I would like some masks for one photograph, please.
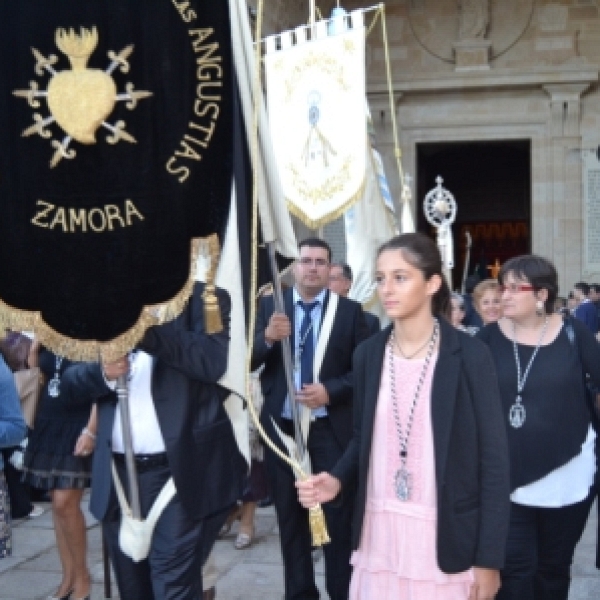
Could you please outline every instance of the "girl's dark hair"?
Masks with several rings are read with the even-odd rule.
[[[439,275],[442,281],[441,286],[432,299],[432,311],[434,315],[449,319],[451,310],[450,295],[450,290],[443,274],[441,255],[435,242],[425,235],[420,233],[407,233],[395,237],[380,246],[377,252],[377,258],[384,252],[391,250],[400,250],[405,260],[412,266],[422,272],[425,280],[430,280],[432,276]]]
[[[499,283],[503,286],[506,276],[510,273],[516,278],[528,282],[537,291],[545,288],[549,294],[544,304],[546,313],[551,315],[554,311],[554,303],[559,291],[557,271],[553,264],[545,258],[535,255],[522,255],[510,259],[502,265],[498,278]]]

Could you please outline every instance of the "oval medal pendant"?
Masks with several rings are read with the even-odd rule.
[[[522,427],[525,422],[526,416],[526,412],[524,406],[518,401],[510,408],[509,415],[509,422],[513,428],[518,428]]]
[[[411,476],[409,472],[403,467],[396,472],[395,479],[395,485],[396,495],[399,500],[405,502],[409,500],[411,495]]]
[[[50,396],[55,398],[59,396],[60,394],[60,379],[56,376],[50,380],[48,384],[48,392]]]

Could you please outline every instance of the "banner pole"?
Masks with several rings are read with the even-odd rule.
[[[310,0],[310,8],[309,23],[311,27],[314,26],[316,19],[316,0]]]
[[[141,521],[141,509],[137,476],[137,472],[133,450],[130,413],[129,408],[129,397],[127,377],[123,375],[118,378],[116,391],[118,397],[122,428],[122,432],[126,467],[129,487],[129,498],[132,517]]]
[[[294,426],[294,436],[297,450],[299,455],[297,458],[299,463],[303,465],[306,449],[300,423],[300,417],[295,397],[296,392],[293,374],[292,359],[292,354],[289,337],[281,340],[282,348],[282,354],[288,392],[291,408],[292,418]],[[273,280],[273,295],[275,311],[285,315],[285,309],[281,284],[278,273],[274,242],[266,243],[268,251]]]

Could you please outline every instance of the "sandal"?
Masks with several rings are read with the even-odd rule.
[[[239,532],[236,539],[234,543],[234,547],[239,550],[244,549],[248,547],[252,544],[254,536],[254,532],[253,530],[249,533],[242,531]]]
[[[47,597],[46,600],[70,600],[73,590],[72,590],[63,596],[59,597],[54,595],[50,596]]]
[[[219,533],[219,537],[223,537],[229,533],[234,522],[241,519],[242,509],[242,505],[236,505],[232,510],[228,516],[226,521],[222,527]]]

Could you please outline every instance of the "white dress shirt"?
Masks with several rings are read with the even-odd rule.
[[[153,369],[153,360],[152,356],[142,351],[137,351],[130,355],[129,396],[129,403],[133,448],[134,454],[153,454],[165,452],[165,444],[160,428],[151,392],[151,381]],[[117,407],[112,434],[112,448],[114,452],[124,453],[124,449],[120,413]]]
[[[300,303],[302,299],[296,288],[293,288],[294,316],[295,334],[294,338],[295,346],[292,350],[293,354],[292,357],[294,366],[294,370],[293,374],[296,390],[301,390],[301,373],[296,358],[298,354],[301,336],[300,331],[305,312]],[[313,347],[316,349],[319,336],[324,304],[327,292],[327,289],[323,289],[314,299],[316,305],[310,313],[312,324]],[[289,395],[286,395],[282,412],[282,418],[292,419],[292,413]],[[326,407],[322,406],[311,410],[312,419],[328,416],[328,412]]]

